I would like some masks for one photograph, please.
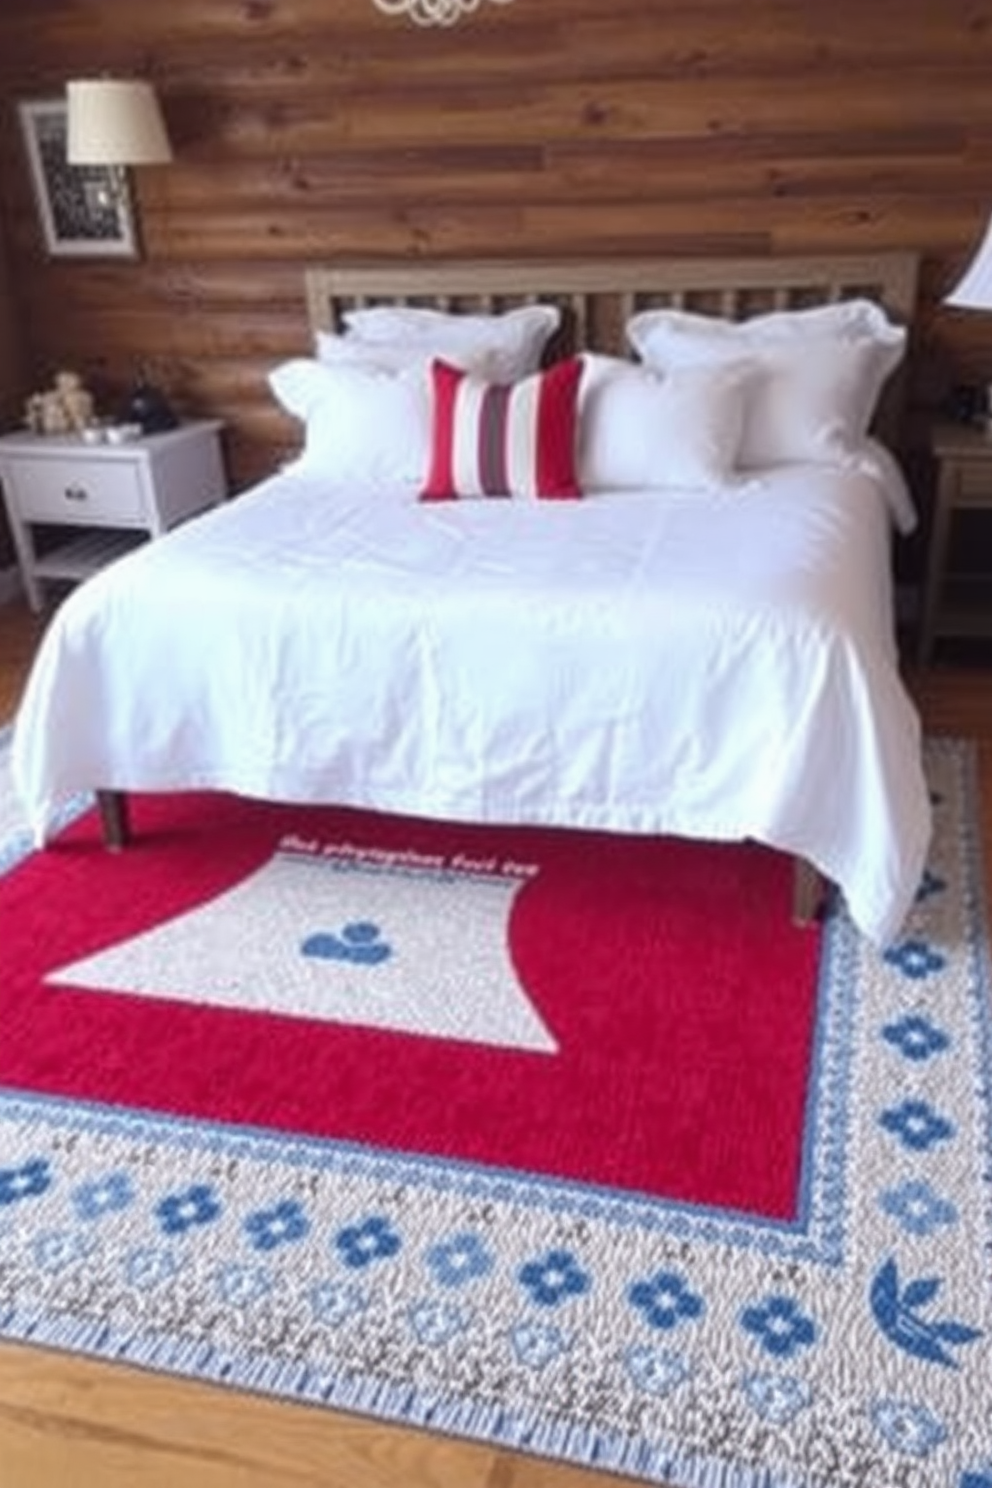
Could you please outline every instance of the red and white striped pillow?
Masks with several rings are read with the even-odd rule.
[[[583,363],[572,357],[508,386],[490,383],[439,360],[432,361],[433,419],[430,465],[421,500],[444,500],[465,497],[511,496],[564,499],[581,497],[576,470],[577,399]]]

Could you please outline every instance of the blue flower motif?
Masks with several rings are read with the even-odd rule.
[[[884,951],[884,960],[890,965],[894,966],[905,976],[914,980],[922,980],[945,968],[948,960],[944,954],[933,949],[925,940],[911,939]]]
[[[906,1099],[897,1107],[885,1109],[879,1117],[879,1124],[885,1129],[898,1137],[904,1146],[915,1151],[927,1151],[933,1144],[951,1139],[957,1133],[954,1123],[934,1110],[926,1101],[915,1099]]]
[[[389,1220],[379,1216],[370,1216],[355,1224],[344,1227],[334,1236],[334,1243],[344,1263],[354,1269],[362,1268],[377,1261],[394,1256],[401,1248],[401,1240],[391,1226]]]
[[[654,1328],[672,1330],[684,1319],[696,1319],[704,1313],[705,1305],[702,1297],[691,1290],[683,1277],[676,1272],[661,1270],[651,1277],[631,1284],[627,1294],[629,1302],[643,1313],[645,1320]]]
[[[464,1331],[467,1325],[467,1316],[460,1308],[440,1299],[425,1298],[411,1304],[408,1310],[408,1319],[411,1330],[420,1342],[432,1348],[441,1347],[457,1334]]]
[[[958,1488],[992,1488],[992,1464],[965,1471],[960,1478]]]
[[[871,1416],[874,1426],[889,1446],[898,1451],[914,1457],[924,1457],[935,1447],[943,1443],[948,1437],[947,1427],[926,1407],[891,1399],[877,1401],[872,1407]]]
[[[320,1281],[311,1288],[309,1298],[311,1309],[318,1319],[332,1327],[338,1327],[350,1317],[357,1315],[368,1306],[368,1298],[365,1292],[354,1283],[334,1279]]]
[[[309,1231],[310,1223],[299,1203],[294,1200],[285,1200],[268,1209],[256,1211],[249,1214],[244,1221],[244,1228],[253,1247],[258,1250],[267,1251],[272,1250],[283,1244],[295,1242],[304,1237]]]
[[[691,1371],[679,1354],[644,1343],[637,1343],[629,1347],[624,1354],[625,1369],[636,1386],[646,1393],[658,1397],[664,1397],[689,1377]]]
[[[442,1286],[457,1287],[487,1275],[495,1264],[494,1258],[479,1237],[469,1232],[459,1232],[428,1248],[426,1260],[436,1279]]]
[[[808,1383],[798,1377],[765,1373],[751,1373],[742,1382],[745,1395],[755,1412],[763,1419],[774,1425],[785,1425],[811,1403],[812,1392]]]
[[[915,897],[917,903],[922,903],[928,898],[946,890],[947,886],[946,880],[940,877],[928,868],[925,871]]]
[[[530,1293],[533,1301],[541,1306],[550,1307],[556,1306],[567,1297],[581,1295],[590,1289],[592,1279],[581,1268],[571,1252],[564,1250],[550,1250],[542,1258],[525,1263],[518,1272],[518,1279]]]
[[[140,1246],[130,1252],[125,1263],[125,1276],[128,1283],[141,1290],[150,1291],[172,1278],[177,1273],[179,1266],[172,1252],[158,1247]]]
[[[129,1175],[123,1172],[113,1172],[99,1178],[85,1182],[72,1191],[72,1200],[78,1216],[82,1221],[93,1222],[109,1214],[122,1211],[132,1204],[135,1196]]]
[[[32,1251],[36,1265],[45,1272],[54,1273],[61,1271],[78,1261],[91,1249],[92,1241],[78,1231],[68,1230],[46,1232],[40,1235],[33,1241]]]
[[[811,1346],[815,1341],[817,1332],[814,1322],[802,1312],[792,1298],[775,1294],[764,1298],[759,1304],[746,1307],[739,1316],[742,1329],[752,1334],[766,1351],[777,1357],[789,1358],[800,1349]]]
[[[882,1210],[895,1219],[907,1233],[926,1238],[943,1226],[949,1226],[957,1223],[959,1216],[957,1209],[951,1202],[939,1196],[925,1180],[907,1179],[894,1188],[883,1191],[879,1197],[879,1204]]]
[[[882,1037],[901,1052],[904,1057],[915,1062],[922,1062],[950,1047],[950,1038],[944,1031],[936,1027],[924,1016],[917,1014],[907,1014],[896,1022],[885,1025],[882,1030]]]
[[[528,1368],[537,1372],[543,1369],[554,1359],[567,1351],[569,1344],[561,1330],[555,1326],[524,1319],[511,1329],[510,1338],[516,1357]]]
[[[215,1284],[224,1301],[236,1307],[248,1306],[268,1293],[272,1287],[272,1279],[266,1268],[235,1263],[229,1263],[220,1267],[215,1274]]]
[[[29,1160],[17,1167],[6,1169],[0,1169],[0,1205],[11,1205],[23,1199],[40,1196],[52,1185],[52,1178],[48,1160],[43,1157]]]
[[[183,1191],[169,1195],[157,1204],[155,1211],[163,1232],[170,1235],[180,1235],[195,1227],[213,1222],[221,1214],[221,1206],[211,1186],[206,1184],[195,1184]]]

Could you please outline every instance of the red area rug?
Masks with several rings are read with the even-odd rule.
[[[117,859],[102,852],[92,820],[82,820],[40,855],[16,827],[0,826],[0,1335],[409,1424],[683,1488],[992,1488],[992,957],[984,918],[973,751],[954,741],[931,741],[925,755],[936,819],[930,862],[900,939],[882,954],[864,942],[838,902],[819,934],[790,927],[790,864],[761,850],[527,831],[498,833],[341,813],[286,810],[213,798],[139,801],[136,845]]]
[[[0,1084],[12,1089],[366,1144],[395,1151],[476,1163],[788,1221],[797,1215],[802,1174],[804,1121],[816,1009],[819,933],[790,924],[790,864],[764,849],[547,831],[469,828],[343,811],[290,808],[205,796],[137,799],[134,806],[135,843],[121,856],[104,852],[92,813],[0,881],[0,937],[4,971],[0,1005]],[[488,1036],[374,1026],[365,1021],[382,968],[360,962],[343,993],[356,1003],[347,1020],[265,1005],[266,966],[249,968],[245,995],[263,1006],[200,1004],[174,996],[175,959],[156,965],[142,995],[50,977],[60,969],[172,922],[181,937],[184,919],[260,874],[286,844],[349,866],[347,888],[384,893],[415,880],[411,916],[435,916],[437,937],[419,935],[408,965],[414,980],[449,975],[452,1004],[471,978],[477,940],[487,932],[473,921],[472,885],[506,887],[506,947],[512,977],[553,1047],[506,1047]],[[229,921],[221,953],[237,976],[243,953]],[[331,919],[313,932],[340,938],[341,923],[331,923],[340,873],[329,881]],[[191,945],[183,983],[197,982],[196,945]],[[261,931],[262,943],[279,940],[279,927]]]

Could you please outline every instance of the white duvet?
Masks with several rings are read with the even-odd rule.
[[[802,855],[840,886],[854,921],[877,944],[896,936],[920,880],[930,828],[918,719],[898,677],[892,634],[888,528],[908,498],[890,466],[867,458],[859,470],[792,466],[714,494],[659,490],[593,496],[579,502],[473,501],[425,504],[387,492],[333,490],[312,477],[287,472],[137,551],[84,584],[63,603],[43,640],[16,723],[13,759],[16,785],[39,839],[64,798],[91,786],[154,790],[211,787],[277,800],[334,802],[455,820],[550,824],[717,839],[751,838]]]

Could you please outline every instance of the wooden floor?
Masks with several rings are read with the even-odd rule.
[[[420,1431],[390,1427],[312,1407],[278,1404],[271,1400],[38,1349],[0,1345],[0,1488],[260,1488],[549,1488],[605,1488],[606,1483],[625,1481],[601,1473],[562,1467],[499,1450],[459,1443]],[[979,742],[984,845],[992,864],[992,656],[987,663],[943,664],[907,679],[929,731],[975,738]],[[0,721],[11,716],[43,624],[18,605],[0,608]]]

